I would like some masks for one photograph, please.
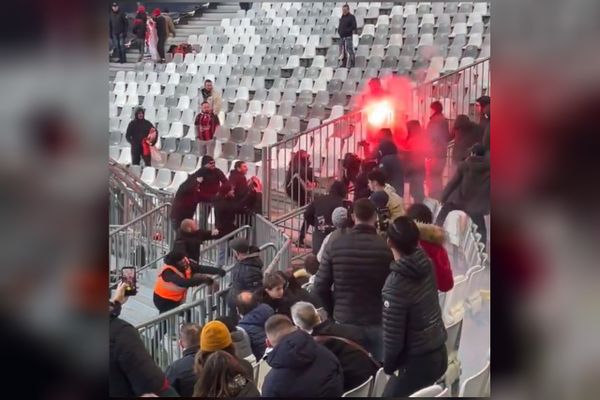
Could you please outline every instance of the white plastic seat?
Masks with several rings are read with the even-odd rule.
[[[179,73],[174,73],[172,74],[171,74],[167,83],[168,84],[179,85],[181,77]]]
[[[264,130],[263,136],[261,142],[254,147],[259,148],[260,148],[271,145],[276,143],[278,139],[277,136],[277,131],[273,129],[268,127],[268,128]],[[281,122],[282,127],[279,129],[281,130],[283,126],[283,122]]]
[[[176,72],[176,64],[173,62],[169,62],[171,63],[167,63],[165,68],[164,72],[170,75]]]
[[[299,56],[295,55],[293,55],[288,58],[288,61],[285,67],[281,68],[284,69],[292,69],[296,68],[300,66],[300,60]]]
[[[188,173],[183,171],[177,171],[174,176],[172,181],[168,186],[163,189],[167,191],[167,192],[174,193],[176,192],[179,187],[188,177]]]
[[[470,27],[471,27],[476,23],[483,23],[482,14],[477,12],[472,12],[474,13],[469,14],[467,22],[467,26]]]
[[[119,81],[121,82],[116,82],[113,91],[113,93],[117,94],[117,95],[126,93],[126,83],[123,81]]]
[[[145,183],[149,185],[153,183],[156,178],[156,172],[155,168],[150,166],[146,166],[143,170],[140,179]]]
[[[459,397],[490,397],[490,361],[487,361],[483,369],[478,372],[474,375],[468,378],[462,383],[460,388]]]
[[[433,385],[419,390],[408,397],[439,397],[444,391],[444,389],[439,385]]]
[[[303,78],[301,82],[300,83],[298,91],[299,92],[303,90],[313,91],[313,80],[309,78]]]
[[[177,121],[171,124],[170,129],[168,134],[163,136],[163,137],[168,138],[166,137],[175,138],[182,138],[183,136],[183,125],[181,122]]]
[[[435,24],[435,15],[430,13],[423,15],[419,26],[423,26],[423,24]]]
[[[190,98],[186,95],[180,97],[178,103],[177,108],[180,110],[185,110],[189,108],[190,108]]]
[[[171,170],[164,168],[160,168],[157,173],[155,179],[150,186],[151,186],[157,189],[162,189],[168,187],[171,183],[171,174],[172,176]]]
[[[382,397],[385,387],[390,377],[390,376],[385,373],[382,367],[376,373],[375,377],[369,397]]]
[[[235,99],[237,100],[242,99],[246,100],[247,102],[249,99],[249,92],[248,88],[244,86],[240,86],[237,91]]]
[[[375,36],[375,26],[371,24],[365,24],[363,27],[362,34],[361,32],[361,37],[367,35]]]
[[[136,75],[135,71],[127,71],[125,79],[125,82],[129,83],[134,82],[135,82]]]
[[[465,23],[456,23],[455,25],[454,23],[453,29],[449,37],[453,37],[460,34],[467,34],[467,24]]]
[[[442,317],[446,325],[450,325],[456,321],[463,319],[464,313],[464,307],[468,289],[468,281],[466,276],[462,275],[454,276],[454,287],[447,293],[442,312]]]
[[[261,110],[262,106],[261,107],[261,102],[257,100],[253,100],[249,102],[249,104],[247,112],[252,115],[255,116],[261,114]]]
[[[276,113],[276,104],[274,101],[267,100],[264,104],[263,110],[263,114],[269,117],[273,117]]]
[[[118,70],[115,76],[114,82],[125,82],[125,71],[121,70]]]

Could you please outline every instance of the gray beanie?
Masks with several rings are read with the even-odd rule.
[[[332,221],[333,225],[337,228],[343,228],[345,225],[347,221],[348,217],[348,212],[346,208],[342,207],[336,207],[332,213]]]

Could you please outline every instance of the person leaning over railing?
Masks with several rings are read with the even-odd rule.
[[[109,328],[109,397],[134,397],[151,394],[156,394],[162,397],[178,397],[177,393],[169,384],[164,374],[148,353],[135,327],[119,318],[121,307],[127,299],[125,295],[126,283],[120,282],[109,304],[110,317]]]
[[[204,267],[192,262],[186,257],[184,252],[178,251],[172,251],[164,257],[165,264],[160,270],[155,284],[153,302],[161,314],[179,306],[185,301],[188,288],[205,284],[212,285],[214,281],[210,277],[203,275]]]

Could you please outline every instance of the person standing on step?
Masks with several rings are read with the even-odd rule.
[[[111,7],[111,11],[109,21],[110,36],[114,46],[117,50],[119,61],[121,64],[126,62],[125,40],[126,40],[128,29],[128,20],[124,12],[120,8],[118,3],[114,2]]]
[[[202,141],[208,141],[213,140],[216,129],[220,124],[218,117],[213,113],[210,103],[207,101],[203,101],[201,104],[201,112],[196,116],[194,124],[196,128],[197,135],[197,140]]]
[[[165,20],[166,26],[167,39],[169,35],[172,35],[173,39],[176,35],[176,29],[173,20],[169,14],[169,9],[167,8],[163,8],[162,16]]]
[[[221,110],[222,100],[221,96],[217,89],[215,89],[213,83],[210,79],[206,79],[204,83],[204,87],[201,89],[201,93],[203,100],[209,103],[212,108],[212,112],[217,116]]]
[[[137,9],[137,13],[134,20],[133,34],[136,36],[135,44],[139,50],[140,54],[137,62],[142,62],[145,51],[146,45],[146,31],[147,15],[144,6],[140,5]]]
[[[350,13],[350,8],[346,3],[342,8],[342,15],[339,21],[338,29],[338,33],[340,36],[340,53],[342,56],[342,63],[341,67],[353,68],[355,64],[355,57],[352,38],[357,29],[357,24],[355,16]]]
[[[144,153],[143,146],[143,141],[148,137],[150,130],[154,128],[154,125],[149,121],[145,119],[145,111],[143,107],[138,107],[135,111],[135,117],[129,124],[127,128],[125,137],[131,146],[131,157],[133,165],[140,165],[140,161],[141,157]],[[148,167],[150,164],[150,153],[144,159]]]
[[[157,48],[158,54],[160,58],[160,62],[165,63],[165,46],[168,35],[166,21],[164,17],[163,17],[159,8],[155,8],[152,13],[153,18],[156,24],[157,40]]]

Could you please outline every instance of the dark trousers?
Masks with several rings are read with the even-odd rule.
[[[391,376],[384,390],[383,397],[406,397],[423,388],[432,385],[441,378],[446,371],[448,358],[445,345],[439,349],[429,354],[409,357],[406,363],[398,368],[398,376],[394,375]]]
[[[160,37],[159,35],[157,43],[157,49],[161,60],[164,60],[165,58],[165,46],[167,38],[166,36],[164,37]]]
[[[383,330],[382,325],[370,325],[366,326],[349,324],[343,324],[363,332],[363,342],[359,343],[371,354],[373,358],[381,362],[383,361]]]
[[[121,35],[113,35],[112,37],[113,45],[114,45],[118,55],[120,64],[121,63],[125,63],[126,61],[126,55],[124,41],[124,37]]]
[[[427,173],[427,184],[429,192],[429,197],[440,200],[443,188],[443,173],[446,162],[446,158],[441,158],[438,157],[430,159],[429,166]]]
[[[134,44],[134,46],[138,49],[140,53],[139,58],[138,60],[141,61],[145,52],[145,39],[143,38],[136,38]]]
[[[135,165],[140,165],[141,157],[142,154],[141,149],[133,146],[131,148],[131,154],[132,164]]]
[[[424,192],[425,172],[423,171],[421,172],[411,172],[407,177],[408,182],[410,187],[410,193],[415,203],[423,203],[425,197]]]
[[[475,214],[467,213],[472,220],[477,226],[477,231],[481,236],[481,243],[486,244],[487,242],[487,233],[485,223],[484,215],[480,214]],[[440,210],[435,223],[439,226],[443,226],[444,223],[447,216],[451,211],[458,210],[462,210],[462,208],[455,204],[451,203],[445,203]]]

